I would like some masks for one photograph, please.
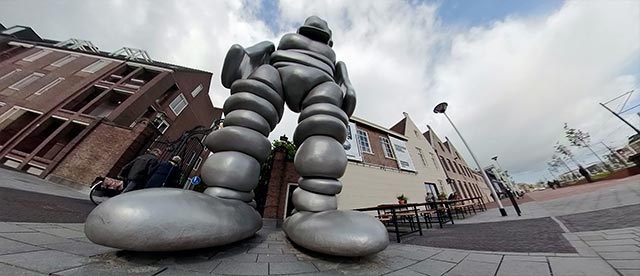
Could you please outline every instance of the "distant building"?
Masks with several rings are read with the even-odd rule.
[[[494,201],[490,196],[489,188],[485,183],[481,174],[468,167],[466,162],[449,140],[445,137],[446,141],[444,142],[439,138],[431,127],[427,125],[428,129],[423,135],[430,143],[437,154],[448,177],[448,181],[452,186],[453,189],[460,194],[463,198],[467,198],[480,196],[484,197],[485,202]]]
[[[221,110],[214,108],[208,94],[212,73],[155,61],[145,51],[126,47],[113,52],[101,51],[89,41],[70,39],[62,42],[41,38],[31,28],[24,26],[15,26],[7,29],[0,27],[0,165],[22,171],[58,182],[73,185],[88,185],[97,176],[115,176],[122,166],[139,154],[155,139],[176,139],[185,131],[199,126],[208,128],[221,114]],[[199,157],[182,162],[199,162],[209,154],[205,150]],[[196,172],[199,166],[191,166]]]

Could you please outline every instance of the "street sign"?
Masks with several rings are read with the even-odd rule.
[[[198,176],[194,176],[191,180],[191,184],[196,185],[200,183],[201,182],[201,178]]]

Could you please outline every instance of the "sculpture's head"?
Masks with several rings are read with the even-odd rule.
[[[327,44],[331,47],[333,44],[332,37],[332,33],[328,26],[326,21],[317,16],[311,16],[306,19],[304,23],[298,30],[298,34],[302,35],[312,40]]]

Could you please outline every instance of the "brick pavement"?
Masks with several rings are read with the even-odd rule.
[[[640,226],[640,204],[631,205],[594,211],[561,216],[556,217],[572,232],[603,230],[615,228],[623,228]]]
[[[581,275],[605,276],[612,275],[637,275],[638,245],[622,247],[586,243],[595,235],[578,233],[568,238],[581,247],[578,253],[522,253],[456,250],[394,243],[381,253],[363,258],[339,258],[316,254],[294,246],[287,240],[282,232],[274,229],[263,229],[253,238],[231,245],[211,249],[172,253],[136,253],[117,250],[92,244],[82,236],[83,224],[8,223],[0,221],[0,274],[5,275],[176,275],[399,275],[407,276],[416,275],[477,275],[481,276],[508,275],[549,275],[558,276]],[[602,239],[631,239],[630,233],[637,237],[639,229],[625,229],[603,233]]]

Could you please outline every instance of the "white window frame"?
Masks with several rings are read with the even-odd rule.
[[[9,77],[14,74],[18,72],[20,72],[23,70],[18,68],[16,69],[15,69],[0,77],[0,80],[2,80]]]
[[[368,134],[366,131],[359,129],[357,129],[357,133],[358,141],[359,141],[358,145],[363,153],[373,154],[372,148],[370,142]],[[367,146],[368,150],[368,151],[364,149],[362,143],[365,142]],[[364,137],[361,137],[361,133],[364,133]]]
[[[38,95],[42,95],[42,94],[58,84],[65,80],[65,78],[59,77],[43,87],[38,90],[33,94]]]
[[[185,96],[181,93],[179,93],[171,102],[169,105],[170,108],[176,116],[180,116],[179,115],[188,105],[189,104]],[[184,106],[178,110],[176,110],[177,107],[175,106],[182,102],[183,100],[184,102]]]
[[[71,54],[72,55],[68,55],[50,64],[52,66],[57,67],[61,67],[71,62],[79,57],[79,55]]]
[[[90,73],[92,74],[102,69],[111,63],[111,61],[105,59],[101,59],[87,66],[81,70],[81,72]]]
[[[393,150],[393,148],[390,141],[387,137],[384,137],[380,136],[379,138],[383,151],[385,157],[391,159],[396,159],[395,154]]]
[[[169,125],[168,121],[161,117],[159,117],[159,122],[156,126],[157,129],[163,134],[167,131],[170,126],[170,123]],[[161,127],[164,125],[166,125],[166,127],[164,128]]]
[[[51,53],[53,51],[49,50],[41,50],[37,52],[26,57],[22,59],[23,61],[32,62],[37,60]]]
[[[10,86],[9,88],[15,90],[19,91],[19,90],[24,88],[28,86],[34,82],[38,80],[44,76],[44,74],[36,72],[34,72],[15,83]],[[34,80],[28,81],[34,76],[38,78],[32,79]]]
[[[199,84],[191,93],[192,97],[194,97],[195,98],[204,88],[202,84]]]
[[[197,171],[203,160],[204,159],[200,156],[199,156],[193,168],[194,171]]]

